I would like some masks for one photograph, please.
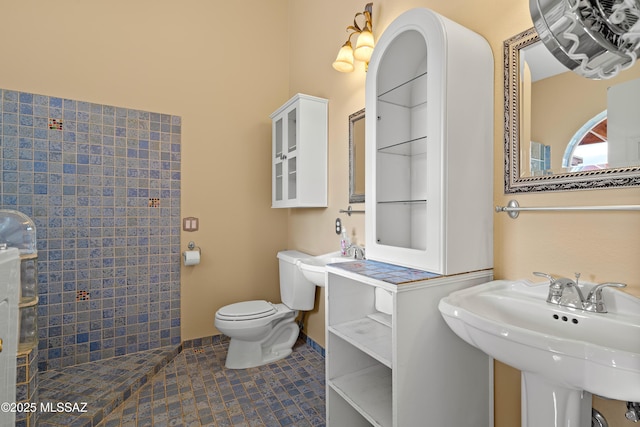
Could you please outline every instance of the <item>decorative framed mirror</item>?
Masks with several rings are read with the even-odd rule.
[[[349,203],[363,203],[365,199],[365,110],[363,109],[354,113],[349,116]]]
[[[504,139],[505,162],[504,189],[505,193],[599,189],[640,185],[640,122],[637,118],[640,111],[640,63],[609,80],[588,80],[562,66],[542,44],[535,29],[531,28],[504,41],[504,82],[505,86]]]

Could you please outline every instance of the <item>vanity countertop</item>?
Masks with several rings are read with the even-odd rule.
[[[352,261],[330,264],[331,266],[368,277],[396,285],[400,285],[419,281],[442,277],[438,274],[417,269],[371,260],[356,260]]]

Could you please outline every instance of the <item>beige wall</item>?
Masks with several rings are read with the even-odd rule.
[[[53,8],[42,2],[2,1],[0,9],[4,21],[0,27],[2,67],[0,87],[183,116],[182,215],[200,217],[200,231],[182,234],[182,248],[192,239],[203,249],[201,265],[182,269],[182,339],[189,339],[216,334],[212,319],[218,307],[232,302],[255,298],[278,299],[276,251],[287,248],[318,254],[339,249],[339,238],[333,231],[333,222],[338,215],[359,244],[364,244],[364,217],[338,214],[348,203],[348,115],[364,107],[364,70],[342,75],[330,67],[346,36],[346,27],[367,2],[354,0],[186,1],[153,0],[96,2],[61,0]],[[631,292],[640,296],[640,216],[634,213],[543,213],[522,215],[515,222],[503,214],[495,215],[495,277],[509,279],[530,278],[533,269],[569,276],[578,270],[587,281],[627,281]],[[270,114],[296,92],[329,98],[329,207],[325,209],[277,210],[270,208]],[[502,41],[532,25],[526,0],[459,1],[437,0],[379,0],[374,3],[374,32],[378,37],[391,20],[411,7],[428,7],[485,36],[493,49],[495,65],[495,205],[505,205],[511,197],[503,194],[503,102]],[[522,205],[638,204],[640,189],[530,194],[516,197]],[[496,427],[519,426],[519,372],[498,363],[496,374]],[[307,320],[307,334],[324,345],[323,293],[319,291],[316,307]],[[621,404],[613,401],[614,412],[605,413],[612,427],[625,425]]]

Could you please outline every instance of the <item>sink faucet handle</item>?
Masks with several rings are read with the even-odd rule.
[[[588,304],[587,310],[596,312],[601,313],[605,313],[607,312],[602,295],[602,290],[606,287],[625,288],[627,285],[623,283],[611,282],[605,283],[599,284],[593,287],[589,293],[586,299],[586,304]]]
[[[561,301],[564,288],[563,281],[555,279],[552,275],[546,273],[540,272],[532,272],[536,276],[543,277],[549,279],[549,290],[546,302],[550,303],[557,304]]]
[[[609,287],[622,288],[626,287],[627,285],[623,283],[611,282],[607,282],[605,283],[599,284],[593,287],[587,296],[587,300],[591,300],[595,298],[600,299],[602,298],[602,291],[605,287]]]
[[[550,283],[554,281],[554,277],[549,274],[541,272],[533,272],[533,275],[540,277],[542,277],[547,278],[550,282]]]

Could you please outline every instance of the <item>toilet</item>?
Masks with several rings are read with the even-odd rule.
[[[220,308],[215,315],[214,325],[222,333],[231,338],[229,345],[225,366],[230,369],[242,369],[264,365],[285,358],[290,354],[299,334],[299,325],[294,321],[299,311],[307,311],[313,309],[315,301],[315,285],[306,279],[299,270],[296,264],[297,259],[312,257],[305,253],[290,250],[278,252],[280,291],[282,303],[277,304],[262,300],[254,300],[235,303]]]

